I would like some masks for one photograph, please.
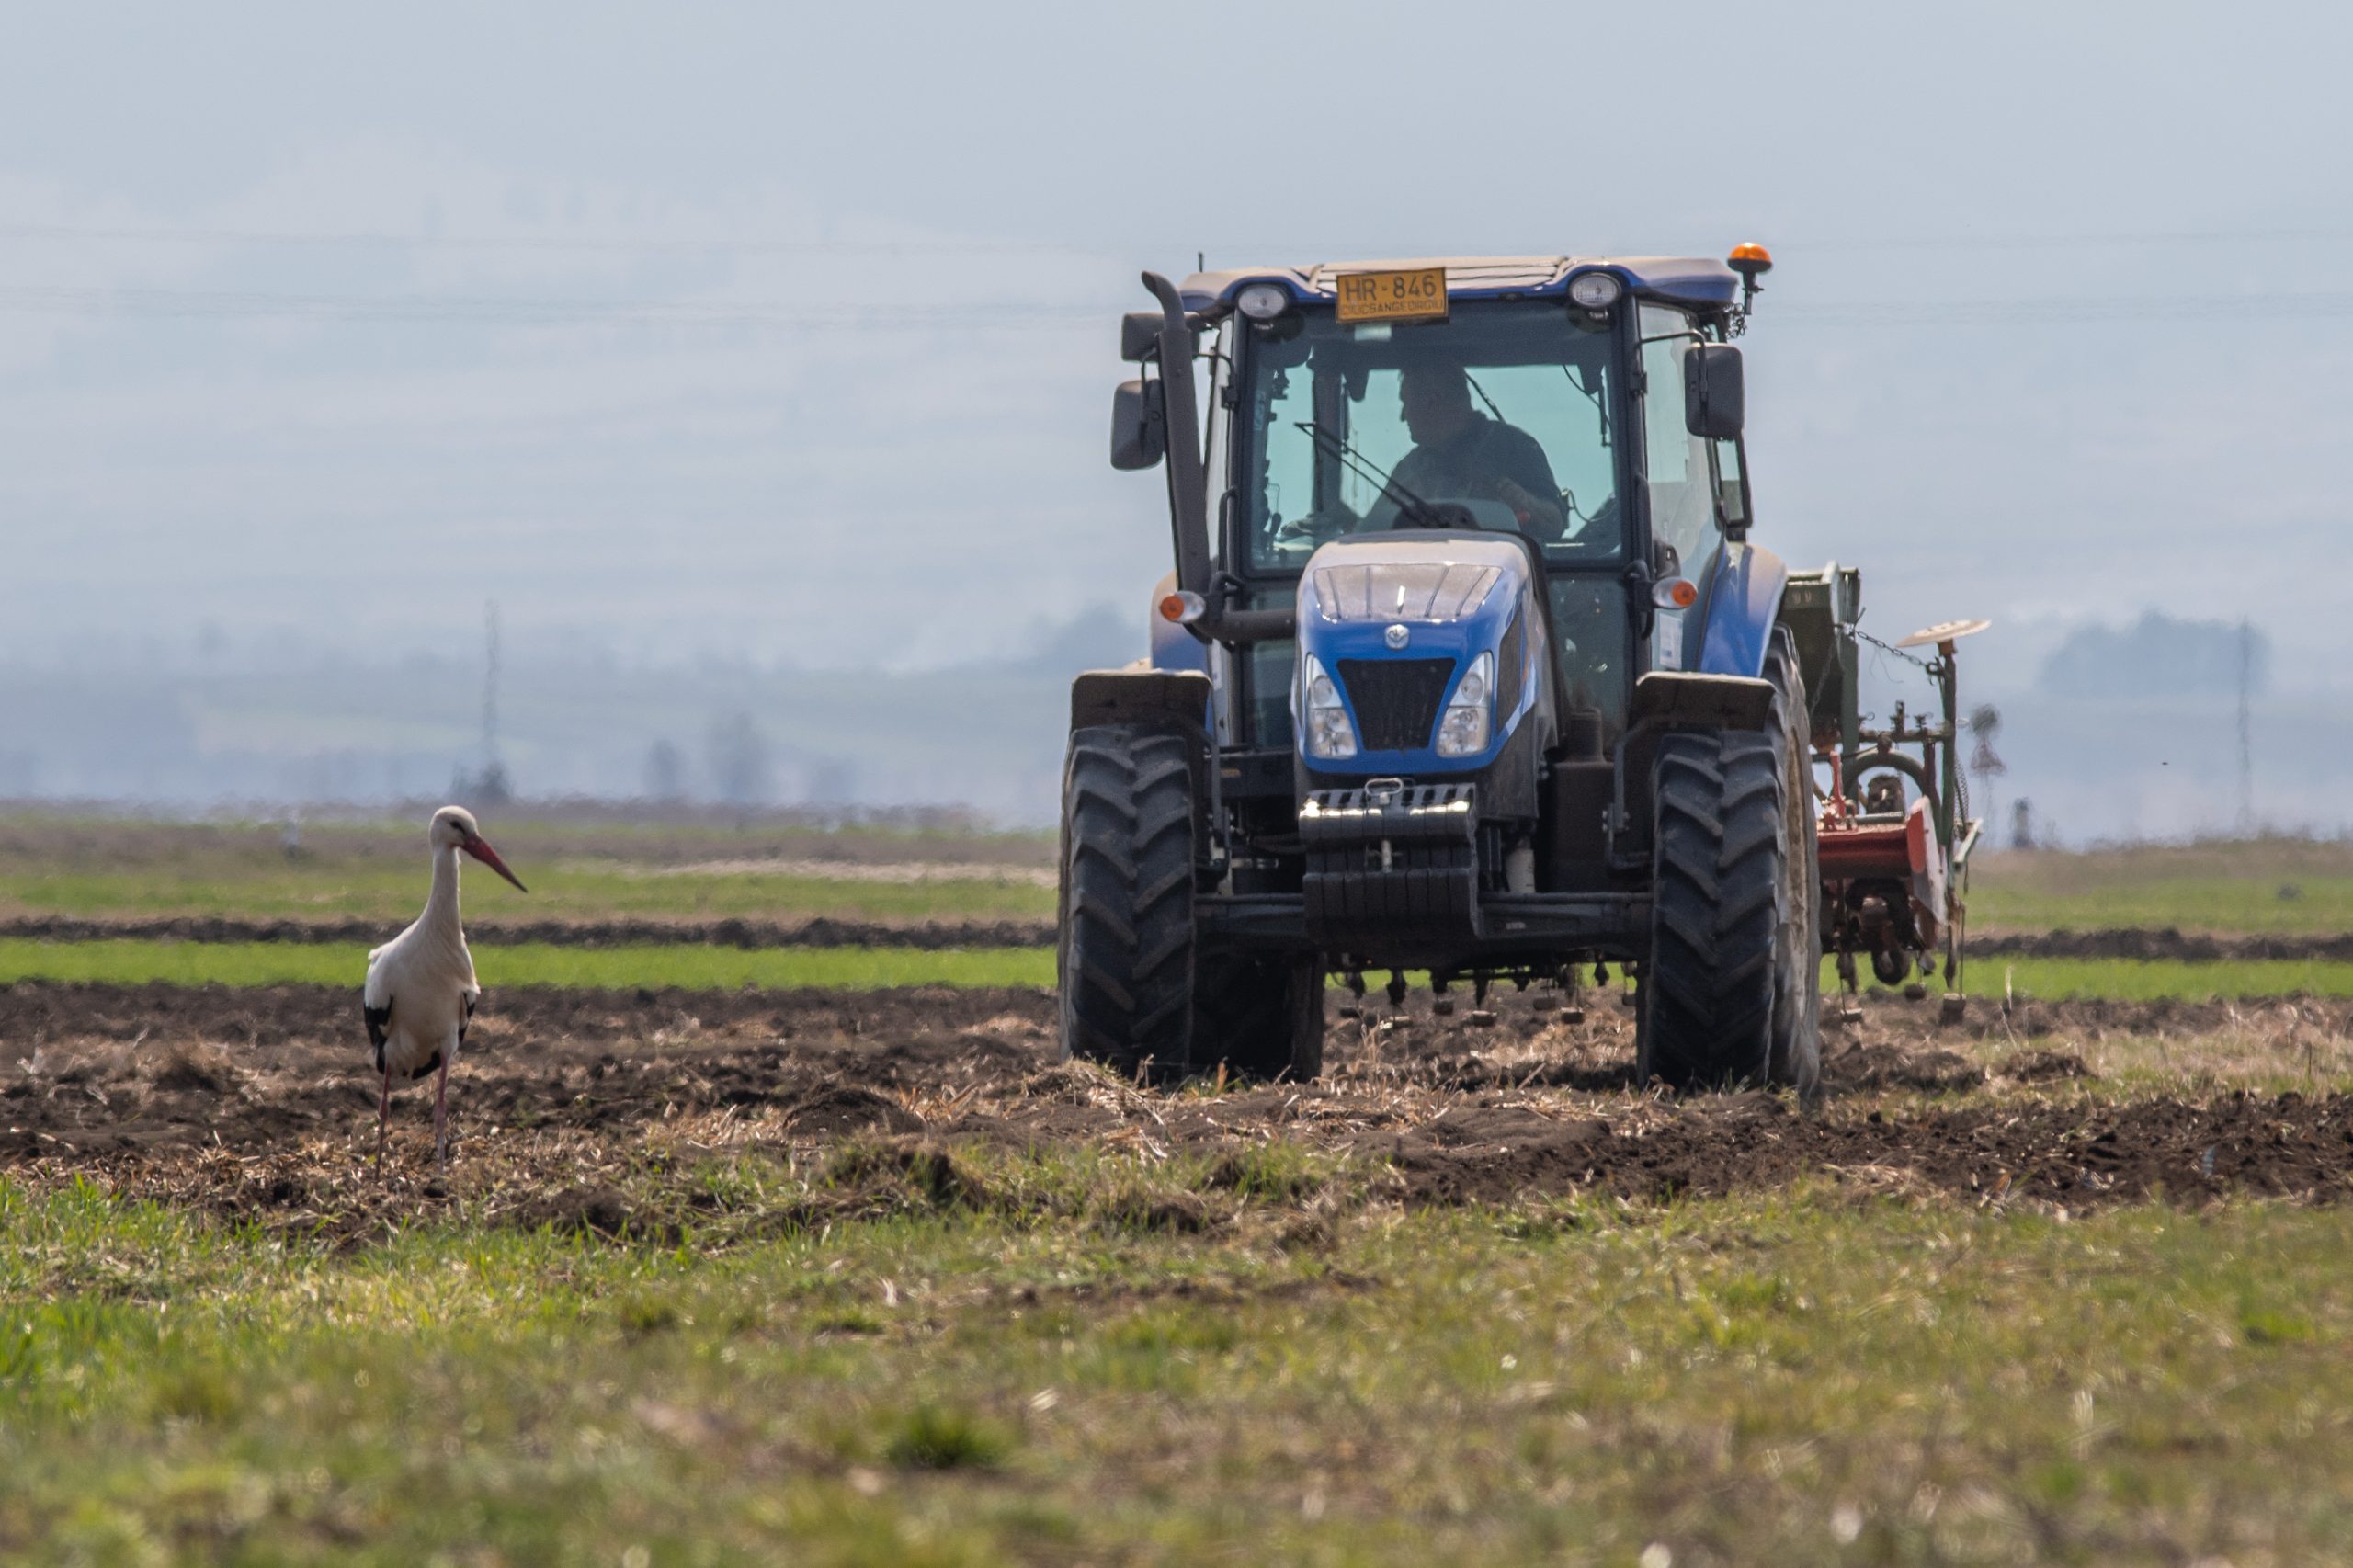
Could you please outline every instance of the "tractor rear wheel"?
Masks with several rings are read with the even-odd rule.
[[[1099,725],[1073,733],[1064,773],[1057,962],[1062,1056],[1103,1063],[1124,1074],[1181,1077],[1190,1069],[1195,983],[1195,818],[1188,744],[1175,733]]]
[[[1768,722],[1761,730],[1670,733],[1657,749],[1651,955],[1643,977],[1638,1075],[1678,1089],[1774,1084],[1813,1096],[1819,1075],[1819,876],[1804,693],[1792,639],[1779,631],[1763,672],[1775,689]]]
[[[1310,1082],[1321,1075],[1324,1032],[1324,974],[1316,958],[1252,954],[1205,956],[1199,966],[1195,1011],[1193,1059],[1206,1068],[1222,1061],[1239,1074],[1257,1079]]]

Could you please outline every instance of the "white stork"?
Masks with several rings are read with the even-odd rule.
[[[422,915],[391,941],[370,952],[363,994],[363,1013],[383,1084],[380,1105],[378,1161],[382,1162],[392,1075],[416,1079],[438,1069],[435,1109],[436,1165],[446,1166],[446,1089],[449,1064],[463,1039],[480,992],[460,920],[458,854],[462,851],[483,862],[521,891],[524,886],[481,835],[474,816],[460,806],[441,807],[432,817],[428,835],[433,858],[431,892]]]

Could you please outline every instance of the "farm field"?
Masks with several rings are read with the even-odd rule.
[[[472,881],[477,919],[574,922],[630,917],[687,923],[739,918],[777,921],[809,915],[885,921],[1051,920],[1053,843],[1051,834],[584,824],[522,819],[488,826],[534,891],[527,896],[480,876]],[[420,834],[415,824],[378,822],[306,825],[297,857],[286,854],[278,823],[186,824],[0,816],[0,922],[57,916],[124,920],[210,916],[246,921],[404,921],[415,914]],[[2068,852],[1988,852],[1977,858],[1969,892],[1972,928],[1990,933],[2134,928],[2261,936],[2336,936],[2353,931],[2353,844],[2286,839]]]
[[[389,1165],[371,1167],[373,1083],[348,1040],[344,991],[19,986],[0,994],[0,1035],[29,1052],[0,1100],[10,1393],[0,1545],[71,1541],[95,1559],[354,1551],[399,1562],[455,1540],[514,1562],[646,1549],[657,1562],[797,1551],[812,1562],[1171,1561],[1210,1551],[1352,1562],[1470,1556],[1624,1562],[1658,1545],[1681,1561],[2172,1561],[2195,1549],[2245,1562],[2308,1561],[2353,1521],[2353,1493],[2326,1454],[2347,1419],[2347,1040],[2331,1019],[2297,1011],[2085,1005],[1954,1032],[1881,1006],[1841,1046],[1819,1114],[1753,1095],[1668,1105],[1631,1092],[1628,1024],[1612,1009],[1569,1026],[1520,1007],[1479,1031],[1415,1013],[1406,1028],[1341,1026],[1327,1085],[1150,1093],[1047,1060],[1051,999],[1038,991],[512,994],[454,1082],[458,1153],[447,1185],[431,1182],[426,1099],[401,1096]]]
[[[485,987],[651,987],[703,991],[761,988],[839,987],[856,989],[912,985],[1045,986],[1053,983],[1054,959],[1050,947],[802,945],[747,949],[676,943],[638,948],[532,942],[511,945],[477,939],[473,948],[479,979]],[[0,937],[0,982],[41,981],[238,986],[347,983],[365,972],[367,948],[358,944],[158,941],[110,938],[68,941]],[[2281,997],[2353,998],[2353,961],[2312,960],[2210,961],[1998,958],[1979,962],[1969,976],[1984,1007],[1999,1007],[2005,993],[2046,1000],[2196,1001]],[[1836,988],[1835,967],[1825,960],[1823,984]]]
[[[470,881],[477,921],[585,923],[624,918],[689,924],[733,919],[784,921],[811,916],[884,922],[1051,920],[1053,844],[1051,835],[590,824],[523,820],[489,826],[533,890],[528,897],[482,876]],[[63,916],[101,922],[213,917],[244,922],[404,922],[415,914],[420,834],[413,824],[320,824],[304,828],[299,858],[288,858],[278,824],[178,824],[22,817],[0,817],[0,924]],[[2353,844],[2262,839],[2250,844],[2139,846],[2083,852],[1995,852],[1977,858],[1969,892],[1972,929],[1984,934],[2147,929],[2259,937],[2336,937],[2353,931]]]
[[[1973,860],[1968,898],[1972,929],[1983,931],[2169,927],[2192,932],[2245,935],[2340,935],[2353,931],[2353,842],[2263,838],[2253,842],[2143,846],[2078,852],[2006,852],[1983,854]]]
[[[1552,1561],[1601,1563],[2101,1562],[2283,1563],[2327,1559],[2353,1525],[2353,1480],[2331,1456],[2353,1435],[2353,1303],[2341,1264],[2353,1236],[2353,965],[2326,956],[2242,961],[1981,956],[1964,1023],[1881,992],[1825,1036],[1827,1088],[1818,1107],[1765,1094],[1664,1100],[1635,1092],[1630,1014],[1604,994],[1569,1021],[1541,994],[1495,993],[1493,1026],[1432,1015],[1426,994],[1333,1021],[1323,1083],[1145,1089],[1053,1060],[1050,948],[955,945],[973,916],[919,905],[842,914],[821,889],[806,910],[744,909],[747,921],[909,919],[928,942],[620,940],[637,912],[580,898],[581,940],[477,939],[487,999],[449,1085],[456,1144],[446,1180],[431,1169],[429,1083],[395,1094],[389,1158],[374,1164],[376,1087],[355,1013],[364,942],[315,921],[302,940],[0,940],[0,1556],[93,1561],[1051,1562]],[[6,890],[17,923],[139,915],[119,904],[44,903],[55,859],[11,839]],[[583,849],[550,841],[537,878],[517,835],[486,825],[535,892],[468,879],[470,917],[525,913]],[[203,882],[206,916],[249,921],[239,878],[342,874],[285,862],[272,846]],[[405,829],[383,864],[386,936],[415,911],[423,858]],[[635,861],[607,853],[612,886],[744,857],[670,843]],[[2101,895],[1988,861],[1975,907],[2013,875],[2049,908]],[[1021,865],[935,842],[898,864]],[[109,849],[127,886],[170,835]]]
[[[532,891],[523,895],[485,874],[468,880],[475,915],[544,921],[631,916],[684,921],[750,916],[771,920],[811,915],[872,920],[1052,918],[1053,840],[1048,835],[868,830],[832,831],[538,823],[527,818],[484,827]],[[404,824],[313,824],[303,829],[299,855],[289,857],[278,824],[179,824],[23,818],[0,819],[0,921],[34,916],[113,917],[223,916],[244,920],[380,920],[397,926],[415,916],[423,858],[421,827]]]
[[[676,944],[645,948],[611,948],[534,943],[513,946],[475,945],[477,976],[483,987],[647,987],[695,990],[825,987],[858,989],[914,985],[1051,985],[1055,957],[1051,948],[955,948],[937,950],[847,946],[744,949]],[[299,983],[356,985],[368,968],[366,947],[320,944],[162,942],[119,939],[64,942],[0,937],[0,983],[18,980],[245,986]]]

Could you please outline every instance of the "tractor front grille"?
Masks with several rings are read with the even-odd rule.
[[[1423,749],[1432,744],[1432,732],[1456,665],[1452,658],[1339,660],[1337,665],[1360,730],[1360,744],[1366,751],[1404,751]]]

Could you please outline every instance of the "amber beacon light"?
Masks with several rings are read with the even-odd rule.
[[[1727,265],[1742,277],[1744,284],[1742,305],[1745,311],[1758,290],[1758,278],[1772,268],[1773,263],[1769,251],[1763,244],[1745,241],[1733,246],[1727,258]]]

